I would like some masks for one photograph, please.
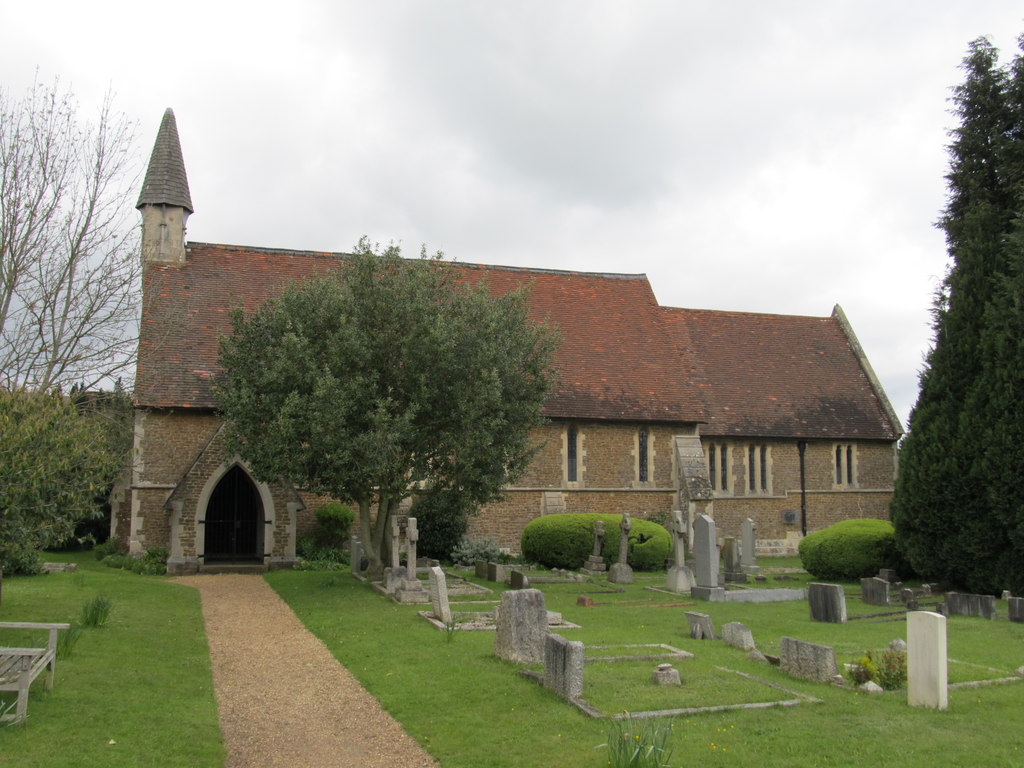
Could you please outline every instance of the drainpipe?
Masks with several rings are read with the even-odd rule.
[[[800,485],[801,499],[801,532],[802,536],[807,536],[807,514],[806,491],[806,480],[805,453],[807,445],[807,441],[799,440],[797,445],[799,456]]]

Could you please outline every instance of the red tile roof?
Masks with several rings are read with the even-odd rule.
[[[884,394],[876,390],[845,333],[838,317],[808,317],[672,308],[662,310],[681,347],[702,364],[703,380],[698,382],[708,409],[708,423],[701,426],[701,435],[724,436],[896,440],[902,430],[888,413]]]
[[[665,326],[662,313],[645,275],[612,275],[460,264],[469,279],[485,278],[493,291],[499,294],[529,283],[532,318],[556,324],[563,340],[555,357],[560,376],[543,410],[549,418],[702,422],[704,415],[702,395],[685,374],[674,340]],[[215,408],[211,381],[218,369],[218,336],[230,332],[230,309],[240,305],[251,312],[289,283],[336,269],[344,255],[190,243],[185,266],[147,264],[143,280],[144,301],[136,385],[136,402],[142,406]]]

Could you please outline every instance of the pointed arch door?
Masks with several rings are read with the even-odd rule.
[[[254,482],[242,468],[236,465],[223,476],[210,496],[205,515],[205,562],[260,562],[263,558],[264,510],[260,494]]]

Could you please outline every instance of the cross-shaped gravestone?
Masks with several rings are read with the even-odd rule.
[[[416,518],[410,517],[408,519],[406,534],[408,546],[407,578],[411,581],[416,580],[416,568],[418,532]]]
[[[396,573],[400,567],[400,554],[399,550],[400,538],[400,525],[397,517],[392,517],[391,522],[391,567]]]

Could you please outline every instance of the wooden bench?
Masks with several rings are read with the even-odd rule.
[[[17,704],[14,714],[8,713],[0,715],[0,722],[6,721],[23,722],[27,715],[28,694],[31,684],[44,670],[48,670],[45,686],[47,690],[52,689],[54,676],[58,633],[60,629],[68,629],[70,625],[66,623],[0,622],[0,629],[33,630],[48,630],[49,634],[48,642],[45,648],[6,647],[0,645],[0,691],[17,691]]]

